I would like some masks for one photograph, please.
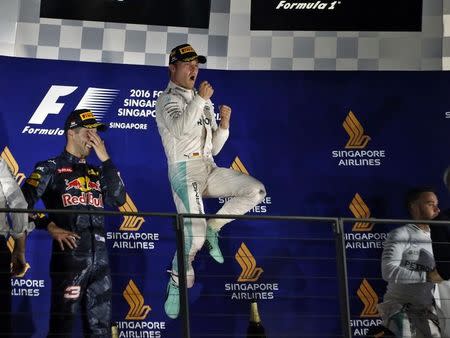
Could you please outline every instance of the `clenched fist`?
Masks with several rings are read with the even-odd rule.
[[[198,92],[201,97],[206,100],[209,100],[212,96],[214,92],[214,90],[212,86],[206,81],[204,81],[200,84]]]
[[[230,124],[231,110],[230,106],[222,105],[219,108],[220,116],[221,120],[220,123],[220,127],[224,129],[228,129]]]

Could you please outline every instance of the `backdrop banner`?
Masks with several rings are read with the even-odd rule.
[[[387,0],[379,0],[371,2],[356,0],[305,0],[301,1],[269,0],[263,1],[251,0],[251,30],[285,30],[290,31],[295,30],[320,31],[422,31],[422,0],[398,0],[394,2]]]
[[[172,0],[169,2],[153,0],[69,0],[62,1],[55,0],[40,0],[40,17],[48,18],[109,22],[152,25],[187,27],[209,29],[210,6],[211,8],[210,0]]]
[[[443,72],[360,72],[224,71],[201,69],[198,81],[207,80],[213,85],[216,116],[221,103],[232,107],[230,138],[216,159],[218,165],[248,173],[266,184],[267,198],[250,212],[254,215],[292,215],[365,218],[407,218],[403,200],[407,189],[418,184],[436,186],[442,209],[448,206],[448,195],[441,177],[449,162],[450,97],[447,92],[450,74]],[[37,162],[59,155],[65,145],[63,125],[68,113],[77,108],[90,108],[110,129],[101,136],[126,185],[128,197],[122,211],[175,212],[168,179],[166,160],[154,118],[156,98],[168,83],[168,69],[163,67],[74,62],[0,57],[0,136],[0,151],[21,184]],[[216,264],[204,249],[195,260],[196,283],[189,293],[192,337],[227,333],[231,337],[244,335],[248,324],[250,299],[256,299],[268,337],[315,335],[329,337],[341,334],[339,298],[333,225],[329,222],[253,220],[235,220],[221,231],[221,245],[225,258],[224,265]],[[107,218],[107,236],[113,276],[113,318],[118,324],[122,337],[180,337],[181,321],[168,319],[163,310],[169,268],[175,249],[174,219],[160,217],[111,217]],[[361,336],[380,323],[376,306],[382,299],[386,284],[381,278],[380,263],[382,244],[388,232],[398,224],[346,223],[345,234],[353,333]],[[23,278],[13,279],[14,331],[28,336],[42,337],[48,329],[50,289],[49,270],[51,239],[45,231],[35,230],[29,237],[27,250],[30,267]],[[207,199],[206,211],[213,214],[227,199]],[[93,152],[89,158],[94,164],[99,162]]]

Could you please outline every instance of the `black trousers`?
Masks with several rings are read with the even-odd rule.
[[[5,237],[0,235],[0,302],[0,337],[10,337],[11,333],[11,283],[10,270],[11,254],[7,246],[7,242]]]
[[[81,314],[83,325],[83,336],[91,338],[111,338],[111,280],[107,250],[104,242],[95,242],[95,253],[84,251],[84,244],[96,240],[83,233],[77,249],[60,251],[57,243],[53,243],[53,251],[50,272],[52,287],[50,323],[49,333],[47,337],[64,338],[72,337],[72,332],[76,315]]]

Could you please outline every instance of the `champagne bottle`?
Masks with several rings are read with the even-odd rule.
[[[113,324],[112,322],[111,328],[112,338],[119,338],[119,333],[118,326],[116,322],[114,322]]]
[[[257,302],[256,301],[252,301],[250,305],[250,317],[249,324],[247,330],[247,338],[267,338],[264,327],[263,327],[260,316],[258,310]]]

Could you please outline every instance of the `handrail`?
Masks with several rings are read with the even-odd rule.
[[[335,235],[334,239],[336,247],[336,261],[339,284],[340,314],[343,337],[348,338],[352,337],[352,333],[350,323],[350,311],[348,283],[349,278],[347,272],[347,262],[345,244],[345,231],[344,224],[354,222],[380,224],[405,224],[410,223],[417,224],[450,225],[450,220],[421,220],[386,218],[364,218],[336,217],[300,216],[290,215],[286,216],[264,215],[199,214],[181,213],[133,211],[91,210],[42,209],[0,208],[0,213],[23,213],[32,214],[36,213],[53,214],[81,214],[113,216],[165,217],[174,219],[174,226],[176,233],[178,267],[179,271],[180,309],[180,317],[182,324],[184,338],[190,338],[189,304],[188,299],[186,271],[187,269],[186,264],[184,242],[184,229],[183,224],[185,218],[206,218],[260,220],[299,221],[306,221],[323,223],[327,226],[331,226]]]

